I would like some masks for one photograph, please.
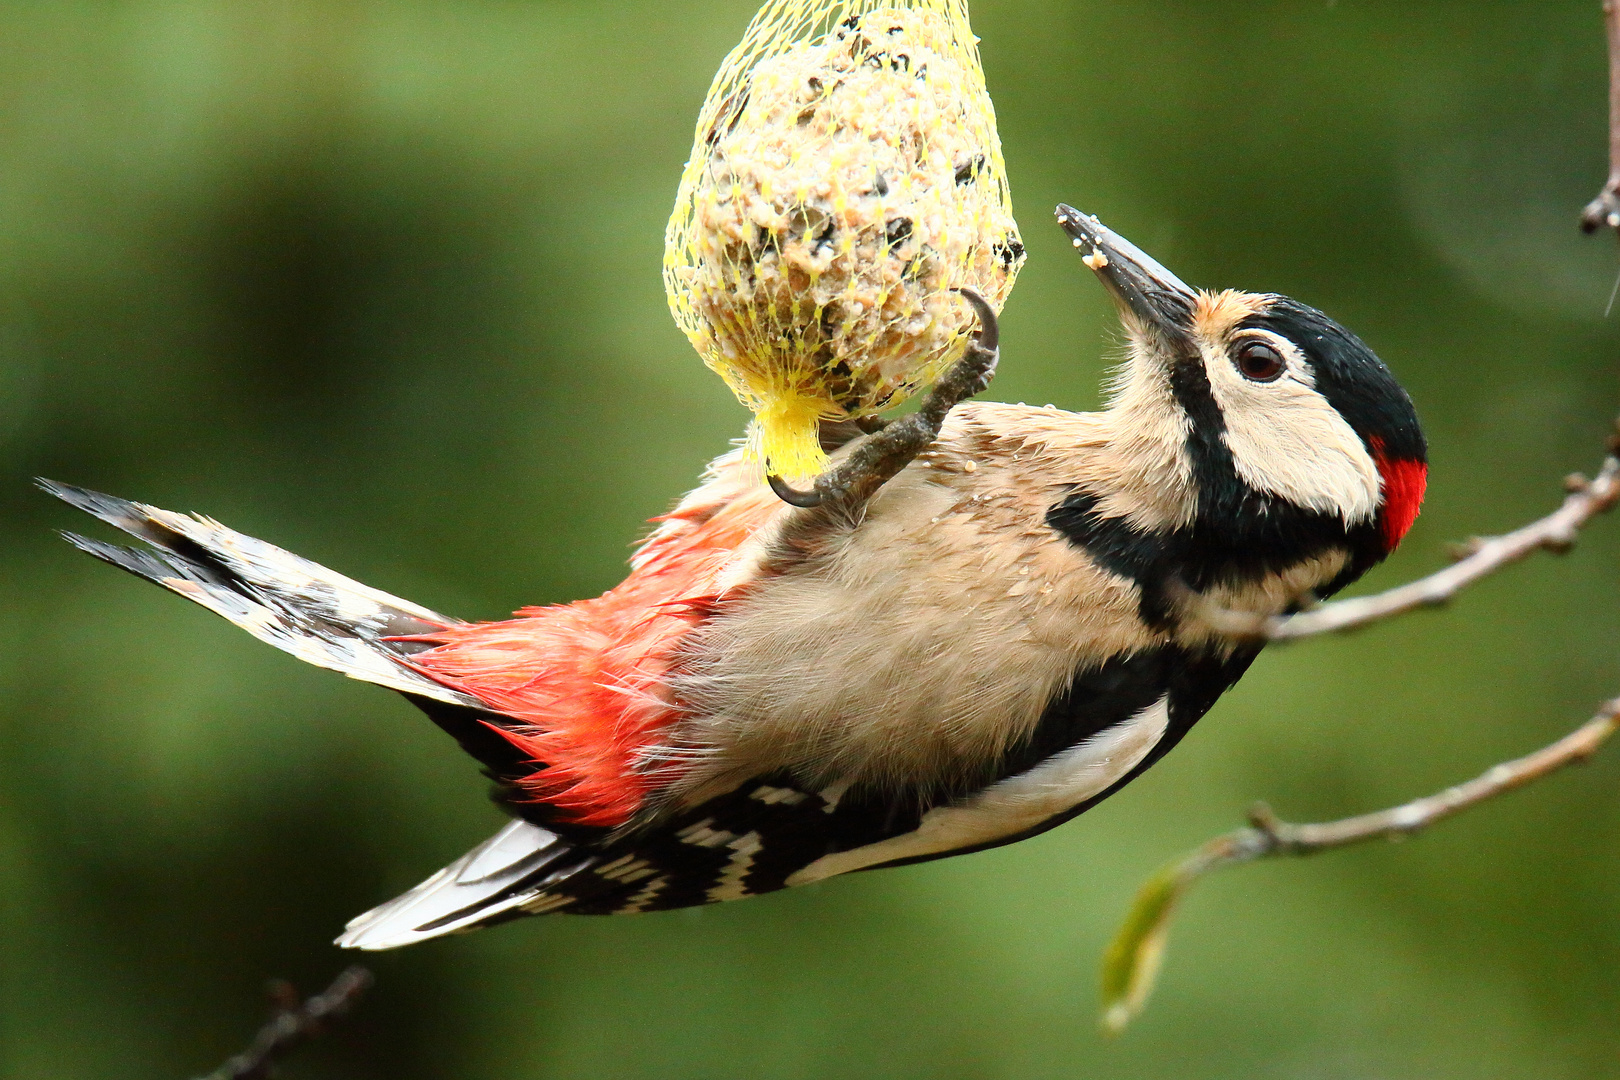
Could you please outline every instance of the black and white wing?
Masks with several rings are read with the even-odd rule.
[[[532,914],[630,914],[719,903],[815,882],[854,871],[909,864],[1000,846],[1037,834],[1085,811],[1124,786],[1166,753],[1246,669],[1254,653],[1200,658],[1167,646],[1117,658],[1080,674],[1048,707],[1036,731],[973,790],[926,797],[916,792],[874,791],[839,785],[814,789],[787,773],[763,776],[630,836],[562,839],[536,825],[516,824],[399,899],[353,922],[339,944],[358,948],[388,948]]]
[[[388,948],[531,914],[627,914],[689,907],[740,899],[860,870],[909,864],[999,846],[1036,834],[1082,812],[1117,790],[1165,753],[1214,699],[1208,691],[1192,699],[1178,692],[1182,658],[1156,651],[1114,661],[1080,676],[1051,706],[1033,737],[1002,763],[998,774],[971,790],[928,800],[913,792],[880,792],[836,785],[814,790],[785,773],[759,777],[638,833],[572,846],[535,825],[515,825],[397,900],[356,920],[339,943],[356,948]],[[1224,683],[1231,671],[1212,670]]]

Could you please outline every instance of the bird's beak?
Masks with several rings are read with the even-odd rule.
[[[1095,272],[1127,318],[1147,333],[1154,333],[1172,341],[1187,340],[1196,294],[1175,275],[1123,237],[1102,225],[1096,217],[1086,215],[1065,204],[1060,204],[1056,212],[1057,220],[1082,254],[1087,266]]]

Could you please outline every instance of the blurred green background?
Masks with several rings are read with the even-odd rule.
[[[72,552],[51,531],[87,523],[28,487],[36,473],[213,516],[385,589],[466,618],[596,594],[618,582],[630,544],[743,425],[745,414],[672,326],[659,283],[662,231],[708,79],[753,12],[751,0],[30,1],[0,3],[0,1078],[175,1078],[202,1074],[244,1043],[264,1016],[263,980],[282,975],[313,991],[350,959],[326,944],[348,917],[414,883],[498,826],[473,765],[401,699],[297,664],[196,608]],[[1161,767],[1079,822],[1012,848],[706,910],[614,920],[541,919],[375,958],[380,985],[356,1018],[286,1070],[302,1078],[1440,1078],[1620,1076],[1620,751],[1413,841],[1244,869],[1202,886],[1180,919],[1158,1000],[1122,1041],[1095,1033],[1095,964],[1135,887],[1168,857],[1230,826],[1260,796],[1294,819],[1350,814],[1432,790],[1561,734],[1620,688],[1616,523],[1600,523],[1574,554],[1512,569],[1441,613],[1272,652]],[[1413,392],[1434,447],[1429,506],[1402,553],[1365,583],[1374,589],[1442,565],[1445,541],[1518,524],[1552,506],[1566,471],[1594,467],[1614,408],[1618,315],[1603,318],[1620,253],[1574,226],[1605,173],[1605,53],[1598,0],[974,0],[1030,260],[1005,318],[1005,363],[990,396],[1091,409],[1118,333],[1107,303],[1048,217],[1060,198],[1096,213],[1194,283],[1288,292],[1327,310],[1365,336]]]

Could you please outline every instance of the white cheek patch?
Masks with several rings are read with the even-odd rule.
[[[1364,523],[1376,515],[1380,490],[1378,469],[1355,431],[1315,387],[1311,372],[1300,352],[1283,338],[1268,334],[1263,337],[1287,359],[1287,371],[1273,383],[1257,383],[1244,378],[1221,348],[1205,345],[1204,358],[1212,394],[1224,417],[1226,441],[1238,478],[1257,491],[1277,496],[1299,507],[1341,518],[1348,526]]]

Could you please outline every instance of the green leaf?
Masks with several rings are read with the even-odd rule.
[[[1118,1035],[1141,1013],[1153,991],[1163,960],[1170,924],[1180,902],[1202,876],[1222,866],[1250,861],[1272,850],[1263,833],[1252,828],[1219,837],[1160,870],[1139,892],[1122,927],[1105,952],[1102,970],[1102,1028],[1108,1035]]]
[[[1195,856],[1182,859],[1164,868],[1146,883],[1139,892],[1123,924],[1105,952],[1102,966],[1101,1025],[1106,1034],[1119,1035],[1140,1014],[1153,990],[1162,962],[1170,924],[1178,904],[1199,875],[1199,869],[1192,863],[1205,861]]]

